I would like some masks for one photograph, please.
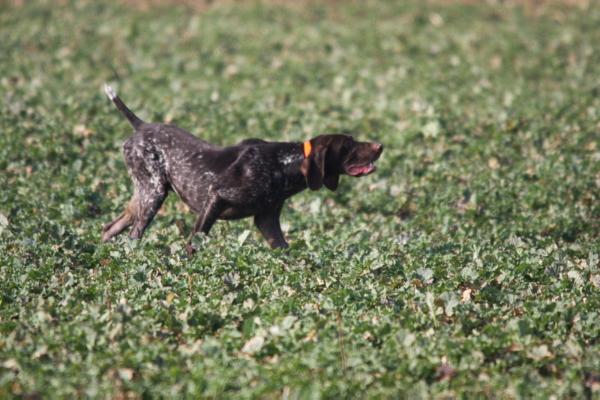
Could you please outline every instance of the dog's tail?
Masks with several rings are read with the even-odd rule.
[[[105,83],[104,90],[109,99],[114,103],[117,108],[128,120],[132,126],[136,129],[145,123],[135,115],[124,103],[115,92],[112,87]]]

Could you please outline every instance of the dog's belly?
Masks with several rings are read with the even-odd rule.
[[[249,210],[248,208],[244,208],[228,207],[219,215],[218,219],[227,220],[233,220],[240,219],[252,216],[255,214],[255,210]]]
[[[276,204],[283,202],[285,198],[279,193],[276,195],[268,195],[251,190],[241,190],[241,188],[235,188],[238,190],[215,190],[219,197],[227,204],[225,209],[219,214],[218,219],[227,220],[234,220],[249,217],[271,211]],[[201,214],[205,211],[204,209],[207,198],[212,190],[212,185],[205,183],[204,185],[184,186],[171,185],[172,189],[177,193],[180,199],[197,214]],[[235,196],[232,195],[228,192],[234,192]]]
[[[227,206],[219,216],[218,219],[231,220],[244,218],[260,214],[269,213],[273,211],[273,209],[279,205],[285,200],[279,193],[275,196],[272,192],[268,195],[249,191],[242,191],[241,196],[241,200],[238,198],[231,198],[226,200]]]

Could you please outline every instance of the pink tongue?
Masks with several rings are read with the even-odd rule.
[[[350,168],[350,174],[354,176],[359,176],[368,174],[374,171],[375,167],[374,165],[370,163],[370,164],[363,166],[355,166]]]

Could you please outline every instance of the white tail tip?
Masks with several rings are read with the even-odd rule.
[[[116,98],[116,94],[112,87],[105,83],[104,88],[104,90],[106,94],[111,101],[115,99]]]

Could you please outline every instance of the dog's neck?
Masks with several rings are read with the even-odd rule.
[[[289,143],[289,146],[286,146],[285,150],[278,154],[278,160],[282,167],[285,169],[297,166],[299,172],[299,168],[304,158],[303,143],[295,143]]]
[[[304,159],[304,145],[300,142],[292,142],[279,152],[277,157],[283,173],[285,184],[284,182],[285,191],[289,193],[290,196],[307,188],[305,176],[301,173],[301,166]]]

